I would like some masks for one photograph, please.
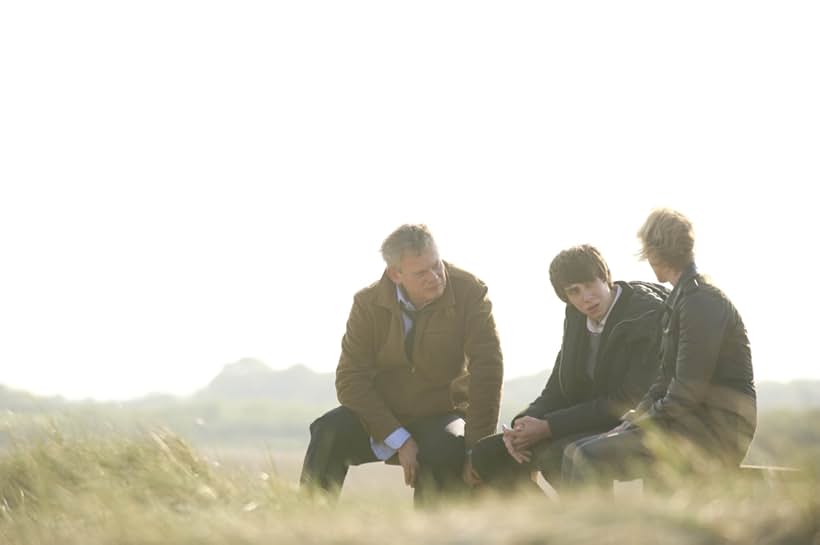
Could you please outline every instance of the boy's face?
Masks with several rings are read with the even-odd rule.
[[[596,277],[594,280],[580,283],[573,283],[563,289],[569,303],[573,305],[577,310],[589,318],[596,322],[600,322],[609,309],[612,301],[612,289],[602,280]]]

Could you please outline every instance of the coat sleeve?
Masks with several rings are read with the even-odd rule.
[[[466,447],[470,448],[480,439],[495,432],[497,424],[500,404],[503,375],[503,359],[498,335],[492,312],[492,305],[487,295],[487,288],[482,282],[477,291],[470,299],[466,315],[465,344],[465,354],[468,360],[469,380],[469,404],[466,415],[465,438]]]
[[[678,341],[674,375],[664,396],[653,404],[648,413],[651,418],[677,419],[698,406],[709,391],[717,363],[724,334],[729,318],[728,308],[707,292],[699,290],[684,298],[680,306],[678,328]]]
[[[658,399],[663,398],[668,388],[671,376],[666,373],[664,369],[660,368],[652,384],[639,402],[629,420],[631,420],[647,413]]]
[[[569,404],[560,387],[559,379],[561,356],[561,351],[557,356],[550,375],[546,384],[540,395],[536,399],[530,403],[528,407],[519,413],[513,418],[512,423],[514,425],[516,419],[525,416],[531,416],[537,418],[544,418],[545,415]]]
[[[623,339],[624,346],[614,353],[619,355],[623,354],[628,363],[624,374],[619,377],[619,381],[608,388],[606,394],[596,398],[548,413],[544,417],[549,423],[553,439],[573,434],[603,429],[617,425],[621,416],[638,402],[646,391],[658,367],[658,358],[659,332],[656,319],[637,322],[634,327],[641,328],[637,335],[626,335]]]
[[[340,403],[354,412],[362,419],[369,432],[376,439],[381,441],[402,425],[386,404],[384,400],[374,387],[375,365],[374,330],[373,315],[356,296],[347,322],[346,331],[342,341],[342,351],[336,373],[336,383],[337,395]]]

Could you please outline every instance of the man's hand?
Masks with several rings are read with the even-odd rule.
[[[472,465],[471,458],[468,454],[463,468],[462,475],[463,479],[466,484],[472,487],[482,484],[481,478]]]
[[[513,445],[513,439],[515,431],[505,426],[503,433],[503,442],[509,454],[516,462],[520,464],[528,462],[531,460],[531,452],[529,451],[516,449]]]
[[[551,437],[551,430],[547,420],[538,419],[530,416],[524,416],[516,419],[511,436],[512,445],[516,450],[520,451],[529,449],[538,442]]]
[[[405,484],[414,488],[418,469],[418,462],[417,458],[418,452],[418,446],[412,437],[409,437],[398,450],[398,459],[404,471]]]

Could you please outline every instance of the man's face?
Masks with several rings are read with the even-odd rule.
[[[606,315],[612,300],[612,290],[603,280],[596,278],[595,280],[581,283],[575,283],[568,286],[563,290],[569,302],[581,313],[595,321],[598,322]]]
[[[444,266],[435,247],[424,250],[421,254],[417,255],[412,252],[405,252],[400,261],[399,267],[388,267],[388,275],[393,282],[402,286],[413,305],[418,309],[440,297],[444,292],[446,285],[446,276]]]

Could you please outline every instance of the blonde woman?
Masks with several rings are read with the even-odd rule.
[[[602,483],[638,477],[657,459],[657,453],[646,446],[646,429],[655,429],[681,440],[704,454],[709,465],[737,467],[745,456],[756,427],[756,397],[750,348],[746,330],[740,315],[728,297],[699,273],[694,260],[694,232],[690,220],[679,212],[668,209],[653,210],[637,234],[641,244],[641,257],[649,262],[659,282],[669,282],[673,287],[662,322],[661,363],[659,376],[637,407],[624,416],[624,423],[610,433],[577,442],[566,449],[562,470],[563,478],[570,482],[598,479]]]

